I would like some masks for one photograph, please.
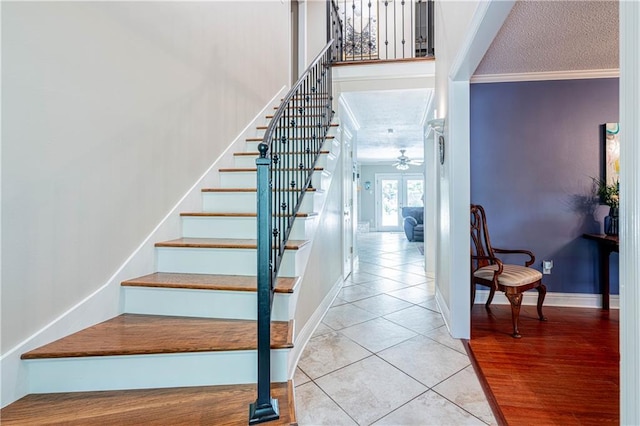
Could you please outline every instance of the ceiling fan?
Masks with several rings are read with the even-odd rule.
[[[397,161],[391,165],[397,168],[395,169],[402,170],[408,170],[410,165],[421,165],[423,162],[420,160],[412,160],[408,157],[405,154],[406,150],[405,149],[401,149],[400,151],[401,155],[397,157]]]

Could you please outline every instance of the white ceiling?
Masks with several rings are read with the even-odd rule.
[[[564,1],[544,0],[518,0],[478,67],[475,75],[582,70],[609,70],[618,68],[618,1],[568,0]],[[432,91],[428,89],[404,90],[343,93],[345,100],[360,126],[357,136],[357,158],[360,163],[392,163],[400,154],[399,149],[407,149],[406,155],[412,159],[423,159],[422,129]]]
[[[369,91],[365,92],[349,92],[342,95],[359,127],[356,147],[358,161],[369,163],[392,162],[400,155],[400,149],[406,149],[405,155],[411,159],[423,159],[423,134],[429,100],[433,91],[432,89],[409,89],[404,90]]]

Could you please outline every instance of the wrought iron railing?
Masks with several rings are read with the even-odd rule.
[[[434,55],[434,38],[433,34],[434,12],[434,0],[331,0],[337,12],[341,29],[342,53],[340,61],[350,61],[404,59],[420,57],[430,57]]]
[[[287,94],[271,120],[259,149],[260,155],[256,161],[257,169],[257,211],[258,233],[257,245],[258,313],[258,395],[250,410],[250,424],[273,420],[279,417],[277,400],[271,398],[270,353],[270,335],[271,313],[275,281],[279,271],[294,221],[306,192],[312,187],[312,179],[320,153],[333,117],[331,64],[337,52],[332,38]]]

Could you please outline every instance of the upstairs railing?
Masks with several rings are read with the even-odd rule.
[[[434,0],[331,0],[341,27],[341,53],[339,61],[391,60],[434,56]]]
[[[294,221],[306,192],[312,188],[312,177],[334,113],[332,109],[332,83],[331,64],[338,54],[332,38],[285,97],[271,120],[259,149],[260,155],[256,161],[257,169],[257,219],[258,227],[257,250],[258,310],[258,379],[257,400],[250,407],[250,425],[279,418],[278,401],[271,398],[270,353],[270,334],[271,312],[276,278],[279,272],[285,250],[290,243],[289,238]]]

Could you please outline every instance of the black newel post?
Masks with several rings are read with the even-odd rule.
[[[258,285],[257,292],[257,318],[258,358],[258,379],[257,400],[250,405],[249,425],[279,419],[278,400],[271,397],[270,356],[271,294],[272,283],[271,238],[271,203],[270,158],[266,157],[270,147],[262,142],[259,146],[260,156],[256,161],[257,173],[257,278]]]

